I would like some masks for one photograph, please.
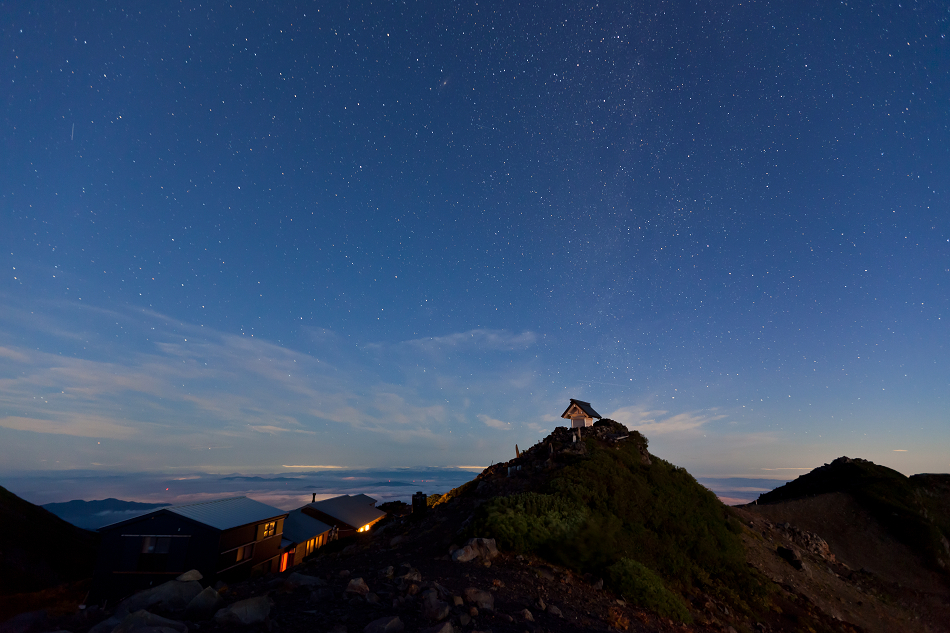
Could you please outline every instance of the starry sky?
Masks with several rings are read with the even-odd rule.
[[[64,4],[0,0],[0,148],[0,471],[288,473],[326,469],[482,466],[509,459],[553,430],[571,397],[647,435],[652,451],[702,477],[788,479],[840,456],[863,457],[905,472],[948,472],[950,464],[950,10],[945,2],[474,2],[101,2]]]

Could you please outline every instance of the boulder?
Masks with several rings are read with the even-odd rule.
[[[174,580],[162,584],[151,590],[151,602],[150,606],[158,606],[170,610],[177,610],[184,609],[203,589],[199,582],[194,580],[182,581]]]
[[[116,615],[121,617],[140,610],[158,608],[171,611],[184,610],[194,597],[201,593],[202,588],[199,582],[194,580],[184,581],[172,580],[155,587],[139,592],[119,603],[116,608]]]
[[[465,601],[480,609],[493,610],[494,608],[494,597],[490,592],[471,587],[463,590],[463,596]]]
[[[399,576],[396,580],[402,581],[417,582],[421,582],[422,578],[421,574],[418,570],[413,568],[409,568],[407,572]]]
[[[472,561],[477,559],[487,564],[499,554],[494,539],[478,538],[472,538],[463,546],[451,552],[451,557],[453,561],[462,563]]]
[[[112,633],[129,633],[142,631],[144,629],[164,629],[181,633],[188,633],[188,626],[182,622],[167,619],[144,610],[140,610],[129,615],[118,625],[112,630]]]
[[[472,548],[478,557],[484,560],[489,561],[496,557],[499,553],[496,544],[495,539],[477,538],[471,538],[465,546]]]
[[[469,546],[467,545],[452,551],[451,557],[454,562],[465,563],[474,560],[477,556],[476,552]]]
[[[526,621],[530,622],[534,622],[534,618],[533,615],[530,610],[526,609],[524,609],[520,614]]]
[[[286,579],[293,587],[307,586],[308,587],[322,587],[327,585],[327,582],[321,578],[302,574],[293,571]]]
[[[265,596],[260,596],[237,602],[218,611],[214,617],[215,622],[222,625],[248,625],[262,623],[267,619],[271,608],[271,600]]]
[[[798,570],[804,570],[804,564],[799,555],[798,552],[791,548],[787,548],[779,545],[776,550],[778,555]]]
[[[370,622],[364,629],[364,633],[400,633],[405,629],[404,624],[398,616],[387,616]]]
[[[563,614],[559,608],[553,605],[547,605],[547,610],[546,608],[547,613],[560,618],[563,618]]]
[[[203,575],[196,569],[193,569],[178,576],[175,580],[182,582],[193,581],[199,581],[203,579]]]
[[[421,573],[415,569],[411,569],[406,573],[397,577],[397,588],[402,592],[407,592],[410,588],[418,583],[421,583],[422,579]]]
[[[424,618],[430,621],[439,621],[443,620],[449,615],[450,607],[446,602],[439,600],[438,590],[430,589],[423,593],[422,598],[422,614]]]
[[[221,606],[222,599],[219,593],[213,587],[207,587],[190,601],[185,610],[185,614],[188,619],[195,620],[210,620]]]
[[[361,577],[350,579],[344,593],[356,594],[360,596],[365,596],[370,590],[366,582]]]

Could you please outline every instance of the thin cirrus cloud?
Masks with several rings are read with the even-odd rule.
[[[511,430],[511,424],[497,419],[491,418],[490,416],[483,414],[478,414],[477,417],[482,423],[491,428],[503,430]]]
[[[0,419],[0,427],[13,430],[40,433],[92,438],[101,437],[109,437],[119,439],[132,439],[141,433],[139,429],[109,419],[82,415],[65,416],[61,419],[49,419],[34,417],[8,416]]]
[[[534,332],[513,333],[503,330],[474,329],[468,331],[439,336],[421,338],[405,341],[400,345],[416,350],[434,353],[438,352],[461,351],[514,351],[526,349],[536,344],[538,337]]]
[[[512,334],[502,331],[472,331],[375,347],[371,355],[391,371],[386,377],[337,344],[340,338],[325,330],[300,343],[301,350],[177,321],[150,310],[96,310],[63,302],[45,307],[44,322],[30,324],[27,314],[8,313],[0,319],[0,356],[11,370],[0,376],[0,428],[31,435],[55,435],[128,441],[130,451],[140,451],[143,460],[159,459],[157,447],[172,452],[175,446],[206,447],[202,459],[209,459],[224,439],[233,455],[256,455],[276,465],[285,464],[288,441],[299,450],[312,445],[312,451],[295,457],[305,464],[316,458],[327,464],[365,454],[366,463],[399,463],[399,454],[372,455],[374,445],[382,438],[384,444],[413,447],[412,459],[421,464],[456,442],[457,453],[444,455],[446,460],[461,461],[468,446],[463,440],[466,414],[449,408],[445,396],[497,392],[496,384],[531,373],[515,366],[511,372],[480,370],[476,352],[523,349],[537,340],[533,333]],[[476,358],[471,362],[454,361],[423,377],[400,378],[407,351],[420,345],[470,350]],[[122,345],[89,324],[96,319],[123,333]],[[493,429],[506,430],[511,426],[494,418],[471,416]],[[30,336],[13,337],[13,332],[30,331],[37,344],[21,344]],[[350,445],[349,453],[336,454],[335,446]],[[99,459],[75,464],[76,468],[103,461]],[[13,441],[27,443],[27,436],[17,435]],[[81,308],[87,320],[74,317]]]
[[[636,430],[649,437],[670,434],[684,434],[697,432],[705,425],[711,422],[725,418],[725,415],[696,412],[686,412],[673,415],[669,415],[670,411],[658,410],[652,410],[639,406],[628,406],[616,410],[608,416],[623,424],[632,430]]]

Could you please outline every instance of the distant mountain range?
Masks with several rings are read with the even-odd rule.
[[[119,500],[114,498],[90,501],[76,500],[65,502],[44,504],[41,507],[62,519],[78,527],[89,530],[95,530],[104,526],[131,518],[171,504],[165,503],[153,504]]]

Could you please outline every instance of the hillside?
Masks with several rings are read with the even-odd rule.
[[[491,467],[461,490],[449,494],[443,502],[458,496],[484,500],[474,514],[466,535],[493,537],[504,551],[534,555],[574,571],[602,577],[609,588],[662,615],[683,622],[692,621],[687,604],[688,596],[706,593],[741,611],[748,612],[765,598],[764,584],[747,568],[740,537],[742,526],[710,491],[698,484],[688,472],[648,453],[646,437],[607,419],[593,428],[583,429],[580,443],[568,428],[557,429],[546,439],[509,462]]]
[[[106,525],[131,518],[158,508],[171,505],[167,503],[158,504],[124,501],[113,498],[89,501],[79,500],[44,504],[42,507],[62,519],[78,527],[89,530],[95,530]]]
[[[924,564],[935,570],[950,570],[950,475],[923,474],[907,477],[896,471],[866,460],[841,457],[759,497],[757,505],[769,505],[807,499],[829,494],[846,495],[851,499],[894,539],[910,549]]]
[[[950,475],[915,475],[910,477],[865,460],[842,457],[766,494],[740,510],[756,527],[757,542],[747,542],[750,553],[758,545],[777,547],[779,543],[803,560],[811,558],[807,574],[790,574],[787,566],[773,565],[763,557],[758,565],[771,579],[783,582],[798,577],[800,590],[828,612],[861,625],[869,631],[946,631],[950,622],[950,575],[946,570],[950,546],[947,539],[950,508]]]
[[[90,577],[95,563],[98,539],[96,534],[76,527],[40,507],[27,502],[0,486],[0,595],[31,592],[50,588],[63,583]]]

